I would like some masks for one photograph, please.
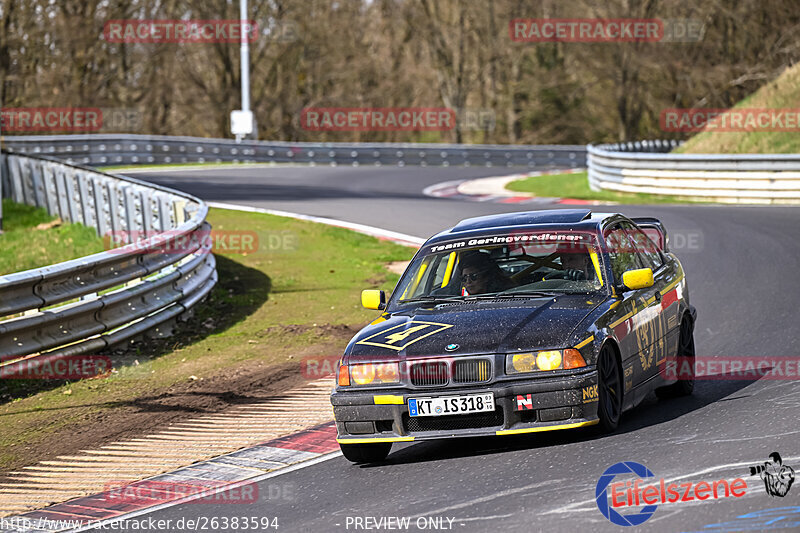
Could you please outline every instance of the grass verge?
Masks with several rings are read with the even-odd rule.
[[[533,176],[514,181],[508,184],[506,188],[516,192],[526,192],[542,197],[555,197],[602,201],[623,204],[663,204],[695,202],[674,196],[633,193],[624,193],[612,191],[594,191],[590,189],[588,181],[588,173],[584,172]]]
[[[787,127],[788,131],[739,131],[729,132],[708,130],[695,135],[674,151],[676,153],[707,153],[730,154],[759,153],[771,154],[776,153],[800,153],[800,136],[795,128]],[[778,109],[796,109],[800,96],[800,63],[788,68],[777,78],[735,105],[732,109],[757,109],[761,110]],[[731,120],[726,117],[719,117],[720,124],[730,124]]]
[[[96,233],[94,229],[80,224],[53,224],[56,218],[49,215],[45,209],[15,203],[5,198],[2,202],[3,218],[3,232],[0,236],[0,275],[36,268],[100,252],[104,249],[103,241]]]
[[[234,403],[252,401],[270,392],[300,381],[300,360],[307,355],[339,355],[352,334],[377,314],[360,307],[360,289],[369,288],[392,289],[399,276],[386,270],[385,264],[409,259],[414,250],[344,229],[263,214],[211,209],[208,219],[219,232],[251,232],[259,237],[254,252],[217,255],[219,280],[208,301],[198,306],[194,315],[171,339],[133,344],[124,351],[110,354],[116,370],[109,377],[72,382],[41,382],[21,381],[0,383],[0,426],[0,473],[87,446],[96,446],[131,435],[139,436],[153,428],[187,416],[218,411]]]

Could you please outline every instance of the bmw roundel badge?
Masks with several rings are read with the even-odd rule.
[[[445,349],[450,352],[457,350],[459,347],[459,345],[454,343],[450,344],[448,344]]]

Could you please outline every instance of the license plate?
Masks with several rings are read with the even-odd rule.
[[[481,412],[491,412],[495,410],[494,398],[493,393],[483,393],[470,395],[426,398],[410,398],[408,401],[409,415],[412,417],[425,416],[440,416]]]

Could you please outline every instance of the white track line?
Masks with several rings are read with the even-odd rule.
[[[380,238],[385,238],[406,245],[418,247],[422,245],[426,239],[372,226],[323,217],[295,213],[278,210],[268,209],[218,202],[205,202],[210,207],[247,212],[261,213],[309,221],[350,229],[361,233]]]

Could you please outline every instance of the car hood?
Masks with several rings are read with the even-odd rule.
[[[546,348],[563,348],[571,338],[573,330],[605,299],[583,295],[561,295],[563,296],[533,299],[471,300],[434,306],[424,305],[384,315],[362,330],[351,340],[346,352],[349,361],[370,360],[393,360],[419,356],[442,355],[455,356],[482,353],[497,353]]]

